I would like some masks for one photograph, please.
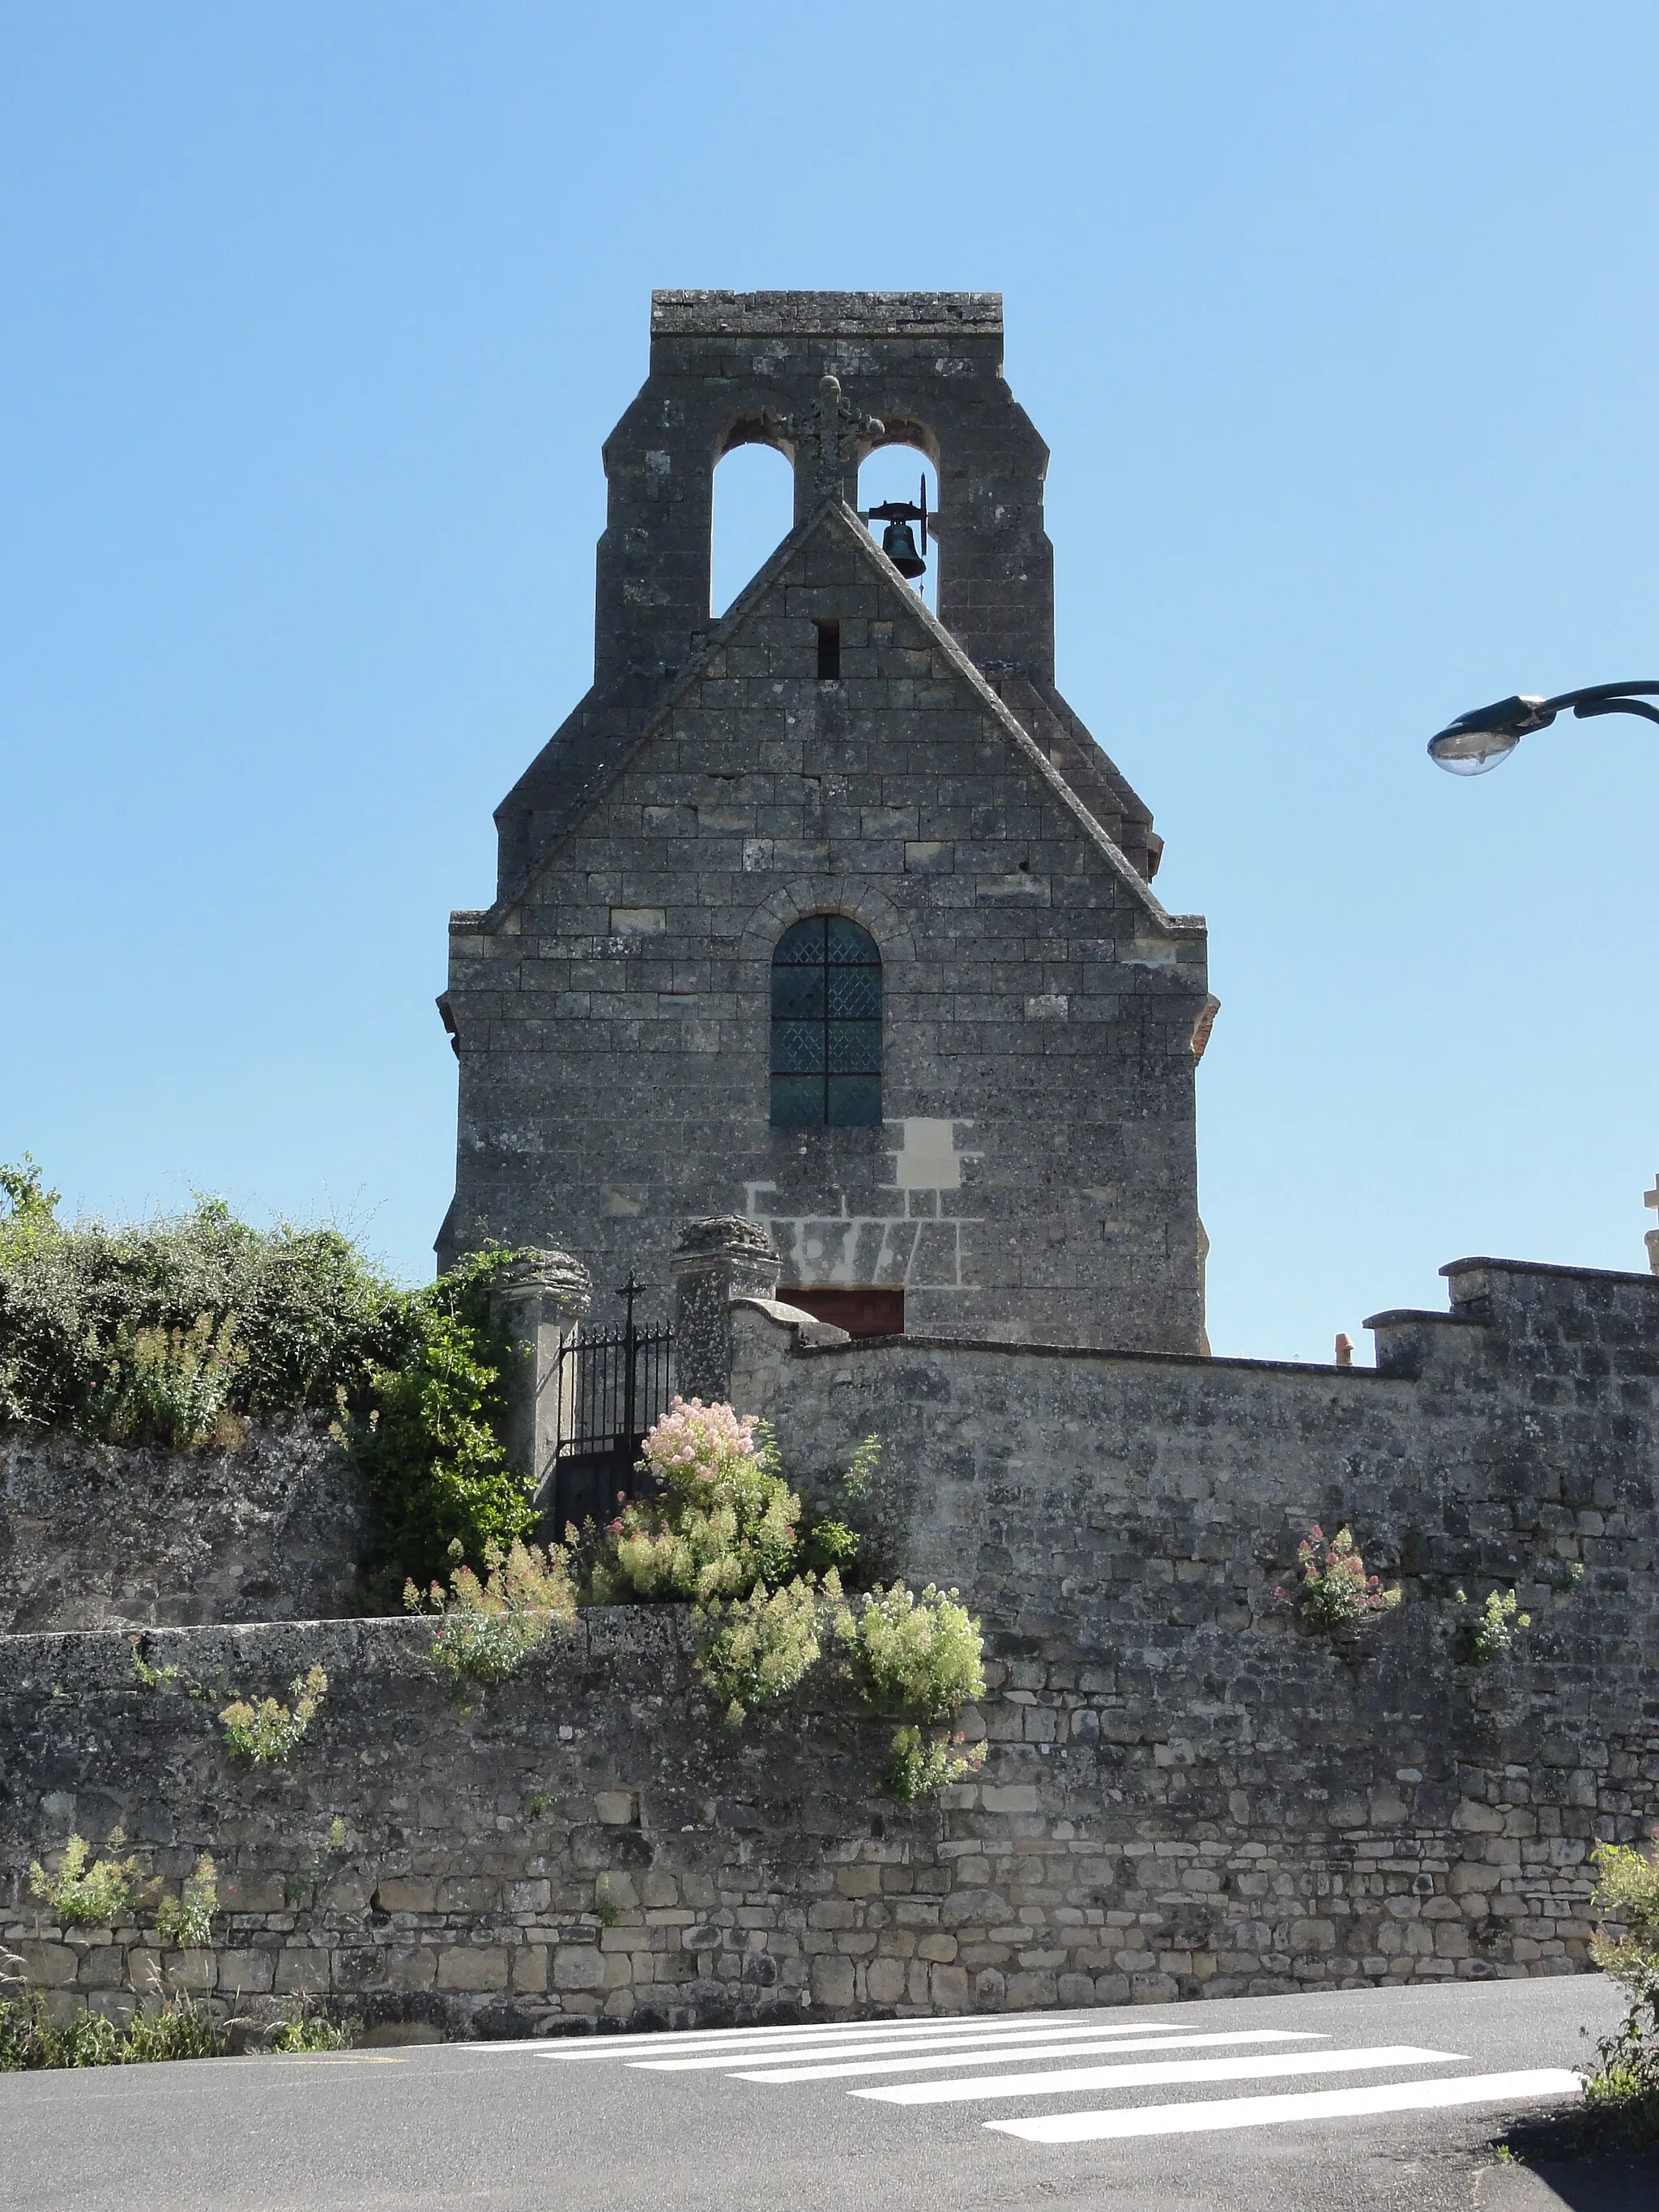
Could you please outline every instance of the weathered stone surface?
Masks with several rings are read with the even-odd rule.
[[[182,1453],[104,1445],[62,1432],[0,1431],[0,1633],[92,1628],[124,1622],[143,1626],[336,1617],[352,1609],[358,1563],[369,1546],[373,1516],[363,1476],[329,1436],[325,1419],[298,1415],[255,1430],[243,1450]]]
[[[1210,1018],[1202,921],[1167,914],[1149,887],[1159,846],[1143,807],[1053,686],[1053,562],[1042,514],[1046,452],[1001,375],[1001,313],[992,295],[672,295],[653,323],[650,380],[605,445],[611,520],[599,551],[595,685],[498,810],[502,854],[496,904],[453,917],[445,1014],[461,1063],[457,1194],[438,1243],[446,1259],[494,1238],[566,1248],[609,1287],[631,1268],[649,1283],[684,1219],[738,1213],[768,1227],[783,1262],[783,1296],[848,1286],[902,1292],[907,1327],[932,1333],[1197,1350],[1201,1340],[1200,1233],[1196,1211],[1193,1069]],[[858,921],[879,950],[884,997],[880,1127],[772,1128],[769,1111],[770,957],[791,922],[822,912]],[[757,438],[788,450],[797,465],[797,528],[718,626],[707,604],[713,467],[722,452]],[[890,434],[937,453],[943,508],[939,619],[906,585],[853,511],[860,450]],[[824,482],[811,425],[827,369],[864,430],[849,433],[843,480]],[[823,673],[820,623],[836,627],[836,673]]]
[[[989,1744],[985,1768],[934,1806],[900,1808],[878,1794],[886,1730],[842,1706],[830,1687],[732,1737],[706,1714],[677,1608],[598,1612],[461,1714],[434,1671],[421,1621],[357,1621],[154,1632],[150,1661],[181,1668],[177,1687],[143,1690],[119,1634],[0,1638],[0,1739],[27,1747],[0,1776],[0,1937],[29,1954],[58,2001],[117,2002],[151,1959],[136,1927],[100,1944],[36,1924],[25,1868],[72,1828],[100,1834],[117,1819],[174,1876],[211,1848],[226,1905],[215,2003],[328,1992],[376,2019],[418,2017],[482,2033],[631,2023],[1070,2004],[1571,1970],[1588,1961],[1590,1844],[1644,1833],[1659,1794],[1653,1377],[1659,1283],[1486,1262],[1451,1269],[1458,1358],[1413,1375],[950,1345],[812,1348],[752,1303],[733,1310],[741,1376],[802,1463],[840,1464],[848,1441],[877,1428],[889,1438],[888,1536],[913,1576],[957,1580],[986,1620],[991,1690],[963,1729]],[[1311,1518],[1352,1522],[1370,1561],[1405,1589],[1401,1607],[1346,1643],[1304,1634],[1272,1598]],[[276,1690],[315,1658],[335,1687],[287,1766],[262,1774],[231,1759],[212,1717],[220,1686]],[[1535,1625],[1501,1666],[1460,1663],[1451,1589],[1516,1586]]]

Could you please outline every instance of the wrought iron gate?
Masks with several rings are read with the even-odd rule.
[[[655,1484],[636,1470],[642,1438],[668,1407],[672,1386],[672,1329],[667,1325],[641,1328],[634,1322],[634,1302],[642,1289],[631,1274],[617,1295],[626,1300],[626,1321],[620,1330],[578,1330],[561,1350],[557,1382],[558,1439],[550,1480],[553,1535],[562,1540],[568,1523],[613,1518],[619,1502],[651,1492]]]

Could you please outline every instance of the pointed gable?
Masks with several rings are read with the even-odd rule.
[[[544,763],[538,806],[540,854],[520,896],[534,896],[533,880],[631,773],[696,732],[707,747],[714,727],[738,716],[772,724],[787,694],[785,727],[801,726],[805,702],[828,703],[818,674],[817,630],[835,627],[839,672],[831,689],[836,712],[816,772],[804,729],[798,774],[823,773],[838,751],[860,749],[860,718],[916,715],[903,743],[907,754],[920,755],[931,737],[944,748],[961,748],[963,715],[975,718],[988,755],[975,765],[979,776],[1022,778],[1030,803],[1046,804],[1055,817],[1044,834],[1070,833],[1121,885],[1152,933],[1173,938],[1202,926],[1192,917],[1172,917],[1066,778],[842,501],[828,499],[785,539],[726,612],[702,651],[640,729],[572,744]],[[891,805],[859,806],[859,835],[868,834],[884,816],[890,836],[911,828],[910,845],[955,846],[946,830],[961,811],[941,801],[936,811],[918,787]],[[801,836],[781,842],[832,866],[828,843],[804,819]],[[723,767],[705,772],[732,776],[744,768],[741,738]],[[911,854],[915,872],[939,872],[944,860]],[[960,757],[939,758],[938,774],[959,775]],[[756,835],[747,865],[759,866],[755,848],[780,842]],[[879,770],[884,785],[895,783],[896,763]],[[1011,883],[1011,899],[1033,895]],[[912,763],[908,781],[915,787],[921,771]]]

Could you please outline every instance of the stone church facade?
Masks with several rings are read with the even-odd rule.
[[[1209,1016],[1203,921],[1165,912],[1151,887],[1160,846],[1144,807],[1054,687],[1052,564],[1041,507],[1047,453],[1002,378],[1000,299],[992,295],[657,293],[648,380],[605,447],[610,524],[599,545],[595,684],[500,807],[501,878],[492,908],[454,915],[443,1012],[460,1064],[457,1194],[438,1241],[442,1262],[492,1240],[573,1254],[606,1290],[629,1272],[654,1283],[688,1218],[738,1214],[766,1224],[782,1260],[782,1297],[860,1332],[1195,1352],[1203,1341],[1193,1079]],[[757,440],[782,449],[796,471],[795,526],[718,623],[708,604],[714,470],[724,452]],[[858,463],[879,443],[920,446],[939,473],[939,618],[893,565],[856,512]]]

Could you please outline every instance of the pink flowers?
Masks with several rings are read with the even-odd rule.
[[[738,1461],[754,1462],[757,1456],[756,1416],[738,1417],[728,1404],[703,1405],[700,1400],[686,1401],[678,1395],[643,1442],[644,1463],[660,1481],[685,1493],[713,1484]]]
[[[1395,1607],[1401,1598],[1399,1586],[1384,1590],[1378,1576],[1367,1574],[1363,1559],[1355,1547],[1351,1529],[1345,1527],[1328,1540],[1316,1522],[1297,1548],[1297,1562],[1304,1579],[1293,1599],[1281,1585],[1273,1594],[1275,1605],[1292,1605],[1309,1626],[1328,1632],[1358,1625],[1371,1616]]]

